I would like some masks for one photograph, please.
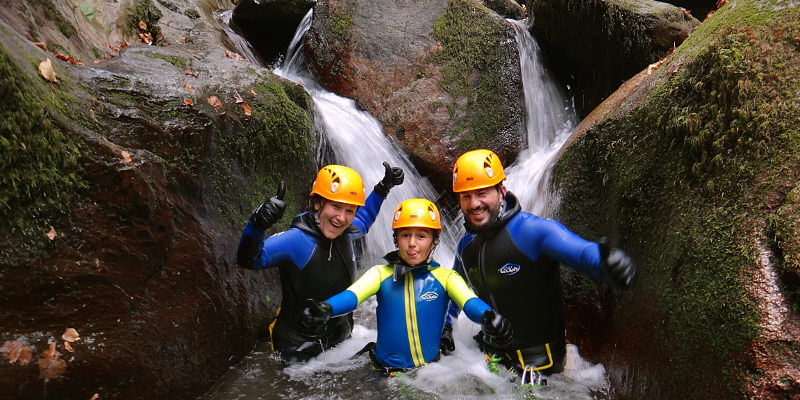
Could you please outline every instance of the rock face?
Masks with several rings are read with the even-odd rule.
[[[628,292],[616,293],[571,276],[565,288],[570,306],[569,338],[594,359],[603,361],[619,398],[673,399],[682,397],[783,399],[800,397],[800,325],[798,295],[800,218],[797,195],[800,184],[800,102],[800,31],[797,26],[800,9],[780,1],[773,2],[733,0],[707,20],[652,74],[642,73],[611,100],[617,103],[605,109],[563,153],[554,171],[554,185],[561,193],[561,221],[587,237],[610,236],[610,242],[628,250],[640,267],[639,285]],[[596,299],[594,304],[584,303],[586,296]]]
[[[324,86],[338,94],[353,99],[382,123],[386,132],[406,149],[419,169],[442,186],[449,184],[452,165],[456,157],[466,150],[483,147],[495,150],[506,160],[513,159],[519,151],[524,126],[518,56],[512,27],[490,10],[474,0],[414,0],[402,2],[383,2],[330,0],[317,3],[313,24],[305,40],[308,65]]]
[[[574,90],[576,109],[580,115],[585,116],[625,81],[649,65],[666,56],[671,48],[680,44],[697,26],[698,21],[675,6],[650,0],[641,1],[619,0],[569,0],[557,2],[541,0],[527,0],[532,32],[552,61],[556,73],[563,82],[567,82]]]
[[[2,104],[0,186],[0,341],[3,345],[0,373],[3,398],[90,398],[95,392],[102,398],[195,398],[250,349],[256,338],[263,335],[280,297],[275,274],[241,270],[233,264],[236,241],[250,211],[273,192],[282,178],[289,184],[289,213],[296,211],[315,172],[312,104],[303,89],[230,54],[220,44],[217,25],[211,14],[193,17],[194,4],[169,2],[176,10],[144,1],[135,5],[157,10],[164,18],[146,21],[148,33],[159,29],[159,46],[145,46],[139,39],[97,22],[85,32],[84,38],[100,37],[107,28],[130,45],[116,51],[121,42],[106,43],[114,58],[92,64],[93,53],[81,49],[100,48],[104,44],[87,42],[70,48],[70,41],[41,26],[37,31],[19,30],[0,20],[3,42],[0,46],[0,86],[6,100]],[[135,9],[120,10],[116,4],[98,1],[85,13],[60,15],[64,20],[120,12],[116,20],[126,20]],[[64,63],[31,42],[45,41],[47,48],[74,49],[85,65]],[[4,21],[19,19],[45,10],[4,7]],[[37,68],[38,61],[50,58],[58,82],[45,81]],[[77,331],[81,339],[70,343],[62,335],[68,327]]]

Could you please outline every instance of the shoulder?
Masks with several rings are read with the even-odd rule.
[[[472,241],[474,237],[471,233],[468,232],[464,234],[464,235],[460,240],[457,247],[457,251],[460,252]]]

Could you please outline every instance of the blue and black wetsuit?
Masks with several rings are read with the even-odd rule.
[[[242,267],[256,270],[278,266],[281,278],[282,298],[280,311],[271,333],[273,348],[281,353],[286,359],[304,361],[318,354],[323,350],[336,345],[349,337],[353,326],[352,315],[344,315],[330,320],[319,337],[313,337],[314,332],[303,332],[299,324],[304,300],[309,298],[321,301],[345,289],[354,281],[357,266],[354,248],[354,240],[366,234],[376,217],[384,200],[379,194],[372,192],[366,200],[366,204],[358,209],[352,224],[343,234],[332,240],[325,237],[319,229],[319,222],[315,213],[307,212],[297,215],[292,222],[291,228],[265,239],[265,232],[256,229],[249,222],[240,239],[237,256],[237,264]]]
[[[556,221],[539,217],[521,210],[516,197],[507,191],[497,223],[487,231],[473,234],[468,231],[458,245],[455,269],[466,279],[477,295],[498,312],[510,320],[514,330],[513,341],[514,350],[500,355],[505,366],[521,371],[527,367],[545,373],[562,372],[566,350],[565,343],[564,314],[560,278],[559,263],[575,268],[598,280],[603,279],[604,275],[601,266],[601,256],[598,244],[581,238]],[[451,306],[449,318],[457,316],[458,308]]]
[[[377,293],[378,305],[376,311],[378,336],[374,352],[375,360],[388,370],[418,367],[439,359],[441,336],[450,300],[463,309],[471,320],[478,323],[489,306],[474,294],[457,272],[440,267],[436,261],[426,265],[407,266],[394,250],[385,257],[389,264],[373,266],[345,291],[326,300],[332,307],[332,316],[349,313],[364,300]]]

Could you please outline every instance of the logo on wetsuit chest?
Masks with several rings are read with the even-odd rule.
[[[520,271],[521,270],[521,266],[517,264],[511,263],[507,263],[498,269],[498,273],[505,275],[513,275]]]
[[[438,298],[438,293],[430,291],[427,292],[420,295],[420,299],[426,301],[432,301]]]

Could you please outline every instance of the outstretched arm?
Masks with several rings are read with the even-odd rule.
[[[386,275],[381,266],[374,266],[368,270],[355,282],[345,290],[331,297],[324,302],[331,304],[332,314],[334,316],[346,314],[354,310],[358,305],[378,291],[382,280],[391,275]]]

